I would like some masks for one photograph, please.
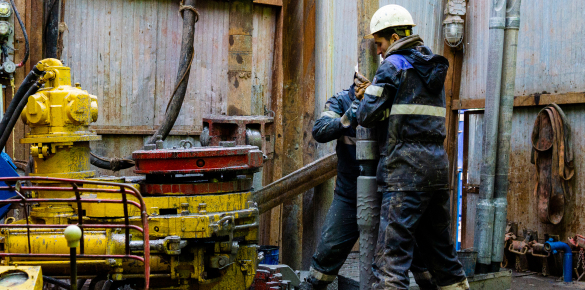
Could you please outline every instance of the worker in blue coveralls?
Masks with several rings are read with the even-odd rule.
[[[370,26],[372,35],[365,37],[374,38],[378,52],[384,59],[377,71],[372,83],[365,90],[363,98],[358,95],[352,103],[350,111],[345,114],[351,122],[370,128],[375,127],[379,146],[380,158],[377,170],[377,179],[382,200],[379,232],[373,267],[373,271],[378,281],[372,285],[372,289],[408,289],[409,283],[407,272],[413,261],[413,254],[417,245],[429,270],[440,289],[470,289],[461,264],[458,260],[454,244],[451,238],[448,184],[448,160],[443,145],[445,137],[445,107],[444,84],[449,63],[443,56],[433,54],[418,35],[411,35],[414,23],[409,12],[399,5],[385,5],[373,15]]]
[[[312,134],[316,141],[323,143],[337,140],[336,152],[338,157],[337,176],[333,200],[326,217],[319,243],[312,259],[312,265],[308,279],[302,283],[301,289],[325,289],[335,278],[359,237],[359,231],[357,221],[357,179],[360,174],[359,166],[356,160],[356,136],[355,123],[353,127],[346,114],[356,97],[356,89],[362,96],[366,87],[370,82],[357,72],[354,76],[354,83],[349,89],[338,93],[329,99],[326,103],[320,118],[315,123]],[[420,288],[424,290],[437,289],[430,274],[426,269],[421,256],[417,255],[411,269],[416,281]]]

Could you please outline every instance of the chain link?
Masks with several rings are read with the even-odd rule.
[[[516,259],[515,265],[516,271],[518,272],[522,271],[521,270],[520,256],[519,255],[515,255],[515,261]]]

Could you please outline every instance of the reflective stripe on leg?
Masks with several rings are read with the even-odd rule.
[[[310,269],[310,276],[320,281],[327,282],[333,282],[335,279],[337,275],[330,275],[322,273],[312,267]]]

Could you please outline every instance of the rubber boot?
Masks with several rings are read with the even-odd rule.
[[[441,290],[468,290],[469,288],[469,284],[467,279],[464,280],[464,281],[456,283],[451,285],[443,286],[440,287]]]
[[[430,272],[428,271],[424,271],[426,272],[413,272],[413,275],[416,282],[419,287],[420,290],[437,290],[439,289],[437,285]]]

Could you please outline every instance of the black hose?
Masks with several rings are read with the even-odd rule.
[[[22,21],[19,13],[14,2],[14,0],[10,0],[12,8],[13,8],[14,12],[22,30],[25,41],[25,54],[22,61],[15,66],[18,67],[22,67],[27,60],[28,60],[29,54],[29,41],[25,26]]]
[[[43,282],[46,283],[52,284],[68,290],[71,289],[71,285],[67,283],[57,279],[48,276],[44,276],[43,274]]]
[[[77,282],[77,290],[81,290],[88,279],[78,279]]]
[[[56,4],[60,1],[56,0],[53,0],[49,3],[47,3],[45,11],[48,11],[44,26],[44,34],[45,54],[45,58],[57,58],[57,47],[59,31],[58,27],[59,23],[59,8]]]
[[[0,123],[0,134],[3,134],[9,121],[13,114],[16,108],[26,93],[29,89],[38,79],[43,73],[35,66],[24,79],[16,93],[15,93],[11,102],[5,112],[1,122]]]
[[[164,120],[156,132],[145,144],[155,144],[158,135],[162,136],[163,141],[168,136],[177,119],[181,109],[187,88],[191,66],[194,54],[194,36],[195,24],[198,20],[199,16],[193,7],[195,0],[185,0],[180,9],[183,13],[183,26],[181,50],[180,54],[181,56],[177,77],[176,85],[166,110]],[[116,171],[129,168],[134,166],[134,162],[128,157],[124,159],[111,159],[97,155],[92,152],[91,159],[91,164],[100,168]]]
[[[0,150],[1,152],[4,148],[8,139],[11,134],[14,127],[28,101],[28,97],[34,94],[39,90],[43,83],[38,82],[37,81],[34,85],[32,85],[20,101],[17,107],[11,117],[5,129],[2,133],[2,137],[0,139]]]

